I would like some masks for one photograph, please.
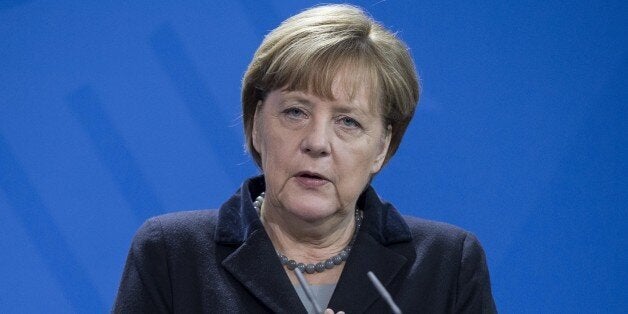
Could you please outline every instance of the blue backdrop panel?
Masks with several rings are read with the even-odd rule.
[[[239,96],[242,74],[264,35],[287,17],[318,3],[311,1],[193,1],[175,2],[147,1],[119,2],[84,1],[1,1],[0,6],[0,172],[0,279],[0,312],[104,312],[111,307],[133,233],[147,217],[170,211],[218,207],[247,177],[260,172],[244,151]],[[621,313],[628,309],[628,253],[628,181],[628,125],[628,4],[624,1],[530,1],[506,2],[378,1],[355,1],[409,44],[422,80],[423,92],[418,111],[396,156],[373,182],[382,197],[393,202],[403,213],[457,224],[477,234],[486,248],[497,306],[502,312]]]

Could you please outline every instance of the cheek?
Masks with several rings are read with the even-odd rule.
[[[338,154],[336,160],[336,168],[343,183],[344,183],[342,189],[353,192],[358,191],[364,188],[368,182],[371,175],[371,171],[374,159],[375,159],[374,149],[364,149],[369,146],[361,146],[356,145],[356,147],[346,147],[341,154]]]
[[[356,175],[370,172],[373,163],[377,158],[381,145],[380,141],[376,141],[372,139],[363,139],[353,142],[347,142],[343,144],[342,155],[338,160],[344,163],[346,168],[353,168],[352,171],[355,171]]]
[[[260,155],[262,156],[262,163],[264,170],[278,170],[287,164],[290,160],[290,156],[293,156],[291,148],[290,137],[271,128],[272,129],[265,130],[264,137],[260,139],[261,147]]]

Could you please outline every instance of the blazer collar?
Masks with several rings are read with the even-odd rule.
[[[215,242],[223,244],[239,244],[244,242],[255,230],[264,229],[258,215],[253,206],[253,199],[265,191],[265,185],[263,176],[258,176],[245,181],[232,197],[223,204],[219,210],[217,225],[216,231],[214,237]]]
[[[359,198],[357,206],[364,211],[364,221],[362,226],[376,241],[385,246],[401,242],[406,242],[411,241],[412,237],[408,226],[401,215],[392,204],[382,201],[370,184]]]

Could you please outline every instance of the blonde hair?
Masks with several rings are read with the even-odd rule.
[[[260,156],[253,146],[252,137],[253,120],[258,101],[263,100],[269,92],[281,88],[308,92],[325,99],[333,99],[332,84],[337,75],[343,75],[343,83],[352,98],[357,88],[366,86],[366,90],[370,92],[371,105],[382,115],[384,127],[391,126],[391,141],[386,155],[385,163],[393,156],[398,147],[416,108],[420,93],[418,79],[415,68],[407,47],[392,33],[371,18],[360,8],[349,5],[324,5],[309,9],[289,18],[266,36],[254,56],[243,78],[242,99],[243,120],[247,147],[256,163],[261,166]],[[353,70],[357,73],[346,73]]]

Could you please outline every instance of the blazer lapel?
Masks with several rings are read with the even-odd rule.
[[[281,265],[269,238],[263,230],[258,229],[252,232],[247,240],[236,250],[222,261],[222,265],[251,293],[275,313],[305,313],[306,311],[301,302],[294,288],[290,282]]]
[[[368,271],[372,271],[387,289],[389,285],[399,272],[403,265],[407,262],[407,258],[386,247],[378,242],[368,232],[361,232],[358,236],[346,264],[328,307],[336,311],[344,311],[347,313],[363,313],[377,300],[381,297],[370,281],[367,275]]]

